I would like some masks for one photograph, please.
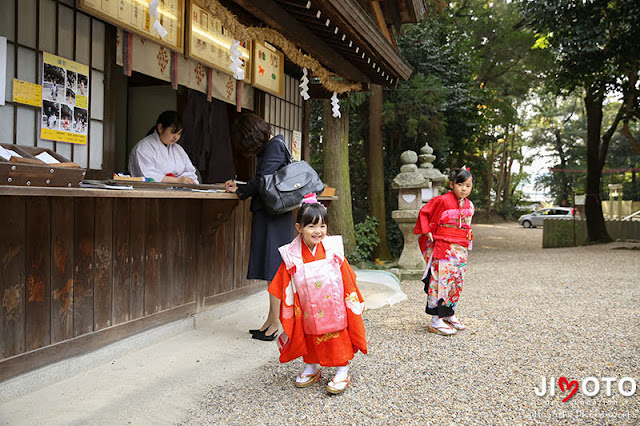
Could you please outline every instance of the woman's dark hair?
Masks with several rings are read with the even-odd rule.
[[[234,123],[231,134],[232,142],[248,156],[255,154],[260,151],[263,145],[270,140],[271,130],[270,126],[261,118],[254,114],[248,113],[244,113],[238,117]]]
[[[467,181],[471,177],[473,183],[475,180],[471,171],[465,168],[455,168],[451,170],[449,177],[450,182],[455,183],[461,183]]]
[[[163,124],[162,125],[164,129],[173,125],[175,127],[172,133],[176,133],[183,129],[183,122],[177,111],[165,111],[158,116],[158,117],[155,125],[148,131],[147,136],[151,135],[153,132],[157,130],[159,124]]]
[[[316,224],[321,221],[328,226],[328,219],[327,210],[322,204],[318,203],[303,203],[298,212],[296,221],[300,226],[304,227],[310,224]]]

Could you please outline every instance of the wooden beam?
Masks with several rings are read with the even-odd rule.
[[[348,61],[329,47],[320,39],[274,2],[270,0],[235,0],[233,1],[274,29],[284,34],[304,50],[328,68],[339,73],[341,76],[354,81],[363,82],[368,82],[370,78]]]
[[[375,0],[371,2],[371,6],[379,28],[387,39],[388,40],[395,45],[394,41],[390,33],[386,24],[385,20],[379,1]]]
[[[395,46],[384,37],[373,20],[355,0],[314,0],[314,5],[320,9],[325,14],[332,15],[339,24],[352,30],[352,36],[362,39],[369,45],[379,62],[384,60],[386,67],[405,80],[409,78],[413,70],[412,66],[403,58]]]

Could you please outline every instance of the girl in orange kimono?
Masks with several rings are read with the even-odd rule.
[[[280,319],[283,330],[278,339],[281,364],[302,356],[306,369],[296,377],[296,387],[308,387],[322,379],[318,365],[337,368],[336,374],[327,386],[327,391],[332,394],[342,393],[349,385],[348,363],[358,351],[367,353],[366,337],[362,317],[364,302],[356,283],[356,275],[344,256],[344,250],[341,236],[327,236],[327,209],[315,200],[315,194],[306,198],[298,213],[295,227],[299,234],[292,242],[279,248],[283,261],[269,287],[268,291],[281,300]]]

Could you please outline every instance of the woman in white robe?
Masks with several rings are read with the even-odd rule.
[[[199,184],[196,170],[183,148],[177,143],[183,133],[183,122],[176,111],[164,111],[158,118],[156,124],[142,140],[138,142],[132,150],[129,157],[129,171],[132,176],[141,176],[151,178],[156,182]]]

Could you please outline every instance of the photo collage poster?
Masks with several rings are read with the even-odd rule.
[[[42,109],[41,138],[49,140],[79,144],[86,144],[88,131],[89,79],[89,67],[85,65],[51,54],[44,52],[43,57],[42,88]]]

